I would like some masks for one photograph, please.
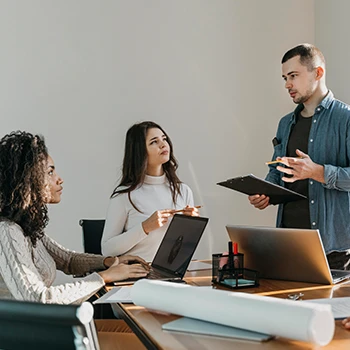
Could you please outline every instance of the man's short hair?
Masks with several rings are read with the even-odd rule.
[[[325,59],[323,54],[318,48],[311,44],[302,44],[295,47],[286,52],[283,57],[281,62],[282,64],[294,57],[300,56],[300,63],[305,66],[306,66],[309,71],[312,71],[315,67],[319,66],[323,66],[325,69]]]

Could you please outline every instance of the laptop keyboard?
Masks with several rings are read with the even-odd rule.
[[[148,275],[147,274],[147,279],[161,279],[165,277],[164,275],[152,269],[151,269]]]
[[[337,278],[346,276],[350,276],[350,272],[345,270],[331,270],[331,274],[333,278]]]

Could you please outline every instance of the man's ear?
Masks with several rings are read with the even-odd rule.
[[[317,67],[316,68],[316,80],[320,80],[324,75],[325,72],[323,67],[319,66]]]

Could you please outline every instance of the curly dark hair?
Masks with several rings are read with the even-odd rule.
[[[45,165],[48,155],[48,151],[42,136],[20,131],[16,131],[4,136],[0,141],[0,220],[9,220],[15,222],[23,229],[24,236],[29,236],[34,247],[36,243],[44,234],[44,229],[48,222],[48,212],[45,200]]]

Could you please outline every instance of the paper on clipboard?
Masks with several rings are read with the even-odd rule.
[[[257,177],[252,174],[249,175],[236,177],[216,184],[218,185],[229,188],[248,195],[252,195],[256,194],[265,195],[270,198],[270,204],[277,204],[299,200],[303,199],[307,199],[307,197],[298,193],[283,187]]]

